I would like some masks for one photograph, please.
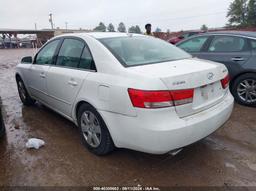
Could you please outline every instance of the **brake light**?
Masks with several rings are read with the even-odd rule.
[[[160,108],[173,106],[173,103],[172,98],[169,92],[170,91],[146,91],[142,90],[128,89],[128,92],[131,100],[134,107],[145,108]]]
[[[189,90],[184,90],[164,91],[149,91],[132,89],[128,89],[128,92],[132,103],[134,107],[143,108],[150,108],[148,109],[159,108],[170,107],[176,105],[181,105],[189,103],[192,103],[193,99],[194,90],[193,89]]]
[[[175,106],[182,105],[190,103],[194,102],[193,101],[194,93],[194,89],[189,89],[187,90],[180,90],[170,91],[171,94],[173,98],[174,104]]]
[[[221,80],[221,82],[223,89],[225,89],[229,86],[230,78],[228,74],[224,79]]]

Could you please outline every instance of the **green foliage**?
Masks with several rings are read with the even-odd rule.
[[[102,22],[100,22],[98,26],[94,28],[94,31],[102,32],[106,32],[106,27],[104,23]]]
[[[131,26],[128,31],[130,32],[128,33],[136,33],[141,34],[142,33],[140,28],[137,24],[136,26]]]
[[[158,26],[155,31],[156,32],[161,32],[162,31]]]
[[[107,28],[109,32],[115,32],[115,29],[113,24],[111,23],[110,23]]]
[[[256,26],[256,0],[250,0],[248,4],[248,19],[247,24],[250,26]]]
[[[231,26],[256,26],[256,0],[234,0],[230,5],[227,16],[229,19],[229,21],[228,25]]]
[[[139,26],[137,25],[135,26],[136,30],[136,33],[141,34],[142,32]]]
[[[126,28],[123,22],[121,22],[120,24],[119,22],[118,31],[121,32],[126,32]]]
[[[204,24],[201,26],[201,30],[204,31],[208,31],[208,27]]]

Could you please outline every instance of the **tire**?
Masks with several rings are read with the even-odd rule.
[[[4,136],[5,134],[5,127],[3,121],[0,125],[0,138]]]
[[[251,73],[247,73],[247,74],[242,75],[235,79],[235,80],[231,88],[231,91],[237,103],[247,106],[256,106],[256,74]]]
[[[88,104],[84,104],[79,107],[78,114],[78,124],[81,137],[83,145],[91,152],[99,156],[108,154],[114,150],[114,144],[113,142],[110,134],[105,123],[100,115],[96,110],[95,108]]]
[[[15,81],[17,82],[18,91],[20,99],[24,105],[29,106],[33,105],[35,102],[36,101],[32,98],[30,96],[27,91],[23,81],[21,81],[23,80],[19,78]]]
[[[1,109],[1,104],[0,106],[0,137],[4,136],[5,132],[5,127],[2,114]]]

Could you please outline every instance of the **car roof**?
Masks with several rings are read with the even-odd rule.
[[[90,32],[88,33],[73,33],[61,35],[59,36],[71,36],[78,37],[89,36],[94,38],[97,39],[109,38],[120,37],[134,36],[144,36],[140,34],[128,33],[112,32]]]
[[[219,31],[215,32],[209,32],[202,34],[199,35],[216,35],[214,34],[219,35],[230,35],[241,36],[253,38],[256,38],[256,32],[250,31]]]

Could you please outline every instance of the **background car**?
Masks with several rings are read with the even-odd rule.
[[[2,137],[4,135],[5,131],[5,127],[3,119],[1,105],[0,106],[0,137]]]
[[[108,33],[69,34],[56,37],[49,41],[39,50],[34,59],[25,56],[17,67],[16,78],[19,94],[22,102],[26,105],[32,105],[36,100],[51,108],[73,122],[78,125],[83,143],[89,150],[98,155],[106,154],[112,151],[114,147],[131,149],[154,154],[163,154],[183,147],[207,137],[225,123],[231,115],[234,100],[228,88],[229,84],[228,71],[224,65],[192,58],[189,54],[165,41],[153,37],[135,34],[117,33]]]
[[[203,33],[203,31],[192,31],[188,32],[185,32],[180,35],[169,39],[168,42],[175,45],[176,44],[181,41],[190,37],[198,34]]]
[[[181,42],[176,46],[188,52],[194,56],[203,59],[219,62],[225,64],[229,71],[231,81],[230,85],[230,89],[237,102],[244,105],[251,106],[256,106],[256,32],[241,32],[231,31],[229,32],[221,32],[209,33],[201,34],[195,37],[192,37]]]

